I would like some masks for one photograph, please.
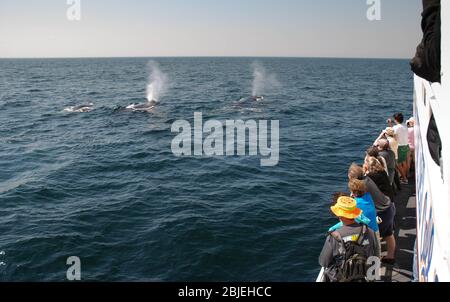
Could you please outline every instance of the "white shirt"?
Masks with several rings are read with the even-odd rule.
[[[393,128],[397,137],[398,145],[401,146],[405,146],[409,145],[408,133],[408,129],[405,125],[401,124],[398,124],[393,127]]]

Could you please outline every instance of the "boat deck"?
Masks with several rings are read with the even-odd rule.
[[[401,191],[399,191],[396,197],[396,207],[397,213],[395,219],[396,230],[395,234],[397,242],[396,264],[393,266],[382,266],[381,274],[383,282],[411,282],[413,278],[413,268],[414,248],[416,237],[416,200],[415,196],[416,192],[414,175],[409,181],[409,185],[403,185]],[[385,244],[382,244],[382,249],[385,249]]]

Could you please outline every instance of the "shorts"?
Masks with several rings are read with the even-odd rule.
[[[394,220],[396,213],[396,208],[394,203],[392,203],[390,207],[387,209],[377,214],[382,220],[381,224],[379,224],[379,227],[380,235],[383,239],[384,238],[388,237],[394,234]]]
[[[398,164],[401,164],[407,161],[409,150],[410,152],[410,148],[409,145],[404,145],[406,146],[399,146],[398,149]]]

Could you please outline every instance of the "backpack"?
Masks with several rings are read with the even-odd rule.
[[[329,234],[339,242],[339,253],[335,258],[334,264],[326,270],[326,277],[328,282],[366,282],[366,279],[368,267],[367,263],[368,257],[366,250],[362,245],[365,237],[368,233],[368,229],[366,225],[363,225],[357,241],[344,242],[341,236],[338,232],[333,232]]]

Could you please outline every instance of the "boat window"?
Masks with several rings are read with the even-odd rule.
[[[442,150],[442,143],[436,123],[434,116],[433,114],[432,116],[428,127],[427,136],[428,145],[431,156],[435,162],[438,166],[441,166]]]

